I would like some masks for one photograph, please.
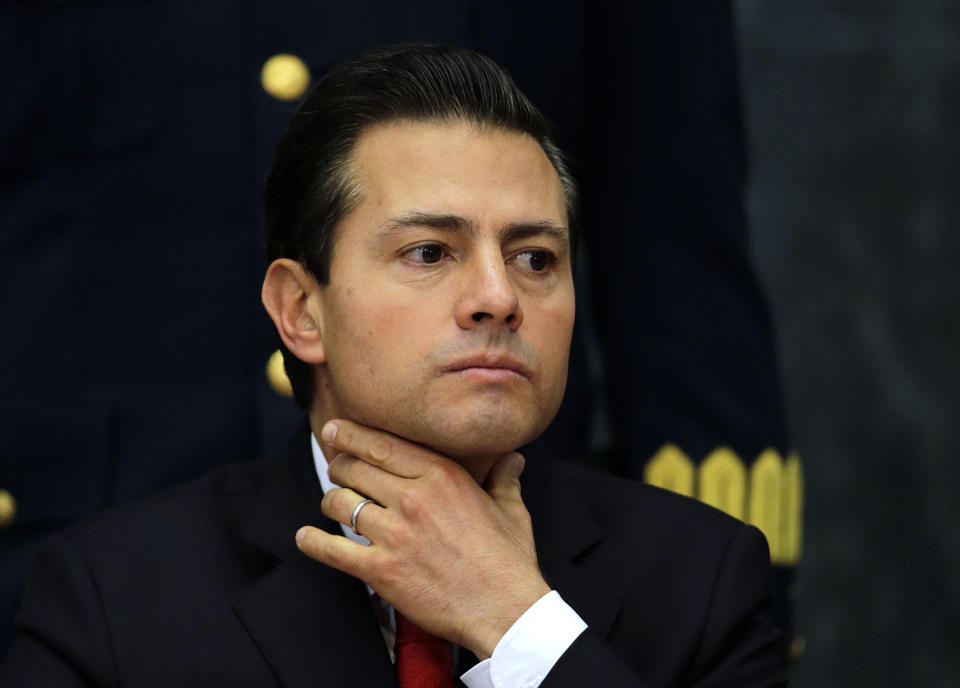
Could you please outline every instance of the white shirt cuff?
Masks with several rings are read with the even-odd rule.
[[[587,626],[577,613],[563,601],[558,592],[550,591],[530,607],[510,628],[497,644],[491,657],[479,663],[461,676],[461,680],[470,688],[537,688],[560,657]]]

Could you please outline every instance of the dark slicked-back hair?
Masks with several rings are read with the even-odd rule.
[[[328,284],[336,224],[360,201],[362,192],[351,165],[351,154],[361,134],[372,125],[403,121],[445,122],[455,120],[474,122],[479,126],[528,134],[539,143],[559,176],[565,196],[569,226],[573,242],[576,188],[544,117],[519,90],[509,75],[491,59],[466,49],[439,45],[401,44],[372,50],[334,66],[308,93],[282,137],[266,182],[264,197],[265,242],[268,262],[283,257],[298,261],[323,285]],[[314,395],[314,374],[312,366],[294,357],[281,343],[285,366],[298,405],[309,409]]]

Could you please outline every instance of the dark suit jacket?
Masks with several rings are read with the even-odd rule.
[[[296,528],[311,521],[331,530],[338,526],[320,514],[320,495],[305,423],[283,453],[271,460],[228,465],[181,489],[105,513],[71,528],[48,542],[35,562],[17,620],[18,632],[0,672],[2,686],[284,686],[291,688],[394,686],[396,680],[362,582],[308,559],[293,546]],[[589,625],[549,674],[543,686],[777,685],[785,682],[779,634],[769,621],[767,546],[760,532],[693,500],[556,461],[530,446],[523,484],[544,576]]]

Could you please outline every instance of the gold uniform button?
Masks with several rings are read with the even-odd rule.
[[[290,54],[277,54],[267,60],[264,64],[261,71],[261,83],[264,90],[276,99],[290,101],[297,99],[304,93],[310,82],[310,72],[305,63],[297,56]]]
[[[797,662],[805,652],[806,648],[806,639],[802,636],[796,636],[790,644],[788,651],[788,660],[792,663]]]
[[[269,358],[266,367],[266,373],[267,379],[272,389],[278,394],[289,397],[293,396],[292,386],[286,374],[284,367],[282,354],[280,350],[276,350]]]
[[[16,501],[11,493],[5,489],[0,489],[0,528],[8,528],[14,523],[16,515]]]

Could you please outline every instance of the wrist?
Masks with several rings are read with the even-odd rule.
[[[495,649],[502,638],[524,613],[545,595],[552,590],[542,578],[510,596],[510,604],[497,610],[494,614],[484,618],[485,623],[474,624],[471,629],[471,635],[464,644],[481,661],[487,659],[492,656]],[[500,602],[506,601],[501,597]]]

